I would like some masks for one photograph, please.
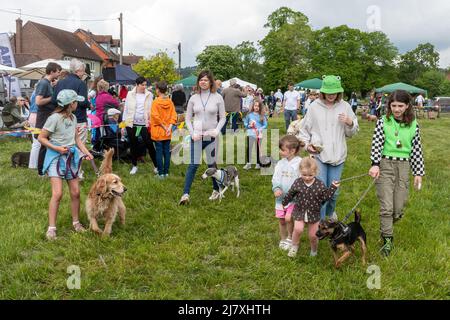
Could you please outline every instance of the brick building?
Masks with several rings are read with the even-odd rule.
[[[101,74],[103,59],[99,56],[83,41],[73,33],[63,30],[29,21],[24,26],[19,18],[16,22],[16,33],[11,39],[11,44],[18,61],[16,64],[19,67],[37,61],[46,59],[69,60],[76,58],[85,63],[90,74],[95,77]]]

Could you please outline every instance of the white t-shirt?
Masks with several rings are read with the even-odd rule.
[[[275,95],[274,94],[275,98],[280,99],[282,102],[283,98],[283,94],[282,93],[278,91]]]
[[[297,106],[298,100],[299,102],[301,98],[299,92],[295,91],[287,91],[284,95],[285,106],[285,110],[297,110]]]
[[[145,110],[144,106],[145,100],[145,94],[143,93],[137,93],[136,96],[136,110],[134,118],[134,124],[137,125],[141,125],[145,126],[146,125],[145,120]]]
[[[421,95],[420,95],[416,98],[416,102],[419,104],[423,104],[425,100],[423,96]]]

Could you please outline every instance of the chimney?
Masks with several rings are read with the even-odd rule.
[[[20,18],[16,20],[16,30],[15,49],[15,53],[18,54],[22,53],[22,22],[23,22]]]

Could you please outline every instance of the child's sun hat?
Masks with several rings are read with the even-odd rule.
[[[68,105],[75,101],[82,102],[86,101],[85,100],[84,96],[79,96],[74,90],[66,89],[64,89],[59,92],[57,96],[57,102],[60,107],[63,107]]]

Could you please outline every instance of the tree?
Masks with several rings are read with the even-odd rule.
[[[375,88],[380,87],[389,83],[398,82],[398,75],[395,63],[395,60],[398,55],[398,50],[390,41],[386,34],[379,32],[363,33],[362,54],[361,61],[363,65],[363,77],[359,88],[363,95]]]
[[[153,56],[152,56],[147,59],[142,59],[134,66],[133,70],[140,75],[148,79],[152,82],[161,81],[165,81],[168,83],[172,83],[180,79],[176,71],[176,66],[174,61],[164,52],[160,52]]]
[[[326,27],[320,30],[315,31],[311,42],[310,49],[312,72],[311,77],[320,77],[327,74],[332,74],[341,76],[344,88],[349,96],[353,91],[362,92],[363,96],[371,90],[377,87],[390,82],[396,79],[396,72],[394,64],[394,60],[397,55],[397,50],[384,33],[380,32],[376,32],[368,33],[343,25],[334,28]]]
[[[439,71],[435,70],[429,70],[422,74],[416,81],[417,86],[427,90],[429,97],[433,97],[441,95],[448,93],[448,81],[446,78],[445,74]]]
[[[196,60],[198,64],[198,70],[203,70],[207,69],[213,72],[216,78],[216,79],[227,80],[231,78],[236,76],[239,70],[239,60],[237,55],[235,51],[230,46],[226,45],[215,45],[213,46],[207,46],[205,50],[197,56]]]
[[[429,43],[424,44],[419,44],[417,48],[402,55],[399,65],[399,77],[402,82],[413,84],[418,84],[416,82],[421,75],[426,72],[432,70],[437,70],[439,62],[439,53],[435,50],[433,45]]]
[[[260,41],[264,61],[265,87],[267,91],[271,89],[281,88],[285,88],[289,82],[296,82],[305,77],[310,71],[308,51],[312,32],[308,22],[308,18],[300,12],[297,12],[283,6],[268,16],[268,21],[264,27],[271,29],[266,37]]]
[[[234,49],[238,59],[239,63],[239,69],[237,75],[237,77],[241,78],[252,83],[256,83],[261,87],[264,80],[262,65],[260,62],[261,56],[253,42],[245,41],[240,44]]]

